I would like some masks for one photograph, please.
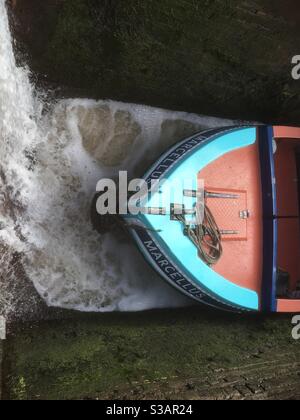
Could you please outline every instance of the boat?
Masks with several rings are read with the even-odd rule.
[[[194,300],[218,309],[237,313],[252,312],[300,313],[300,307],[300,153],[300,128],[273,126],[253,126],[249,125],[213,129],[193,135],[168,150],[149,170],[143,178],[150,191],[138,201],[139,212],[121,216],[127,228],[146,260],[164,280]],[[175,192],[170,193],[169,185],[178,185]],[[189,185],[181,187],[177,182],[187,180]],[[151,185],[159,186],[153,189]]]

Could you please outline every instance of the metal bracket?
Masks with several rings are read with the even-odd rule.
[[[241,210],[239,214],[240,218],[241,219],[245,220],[250,218],[250,211],[248,210],[243,210],[242,212]]]
[[[203,196],[206,198],[225,199],[238,199],[239,197],[239,195],[237,194],[223,193],[204,191],[188,190],[184,190],[183,192],[184,196],[188,197],[197,198],[203,198]]]
[[[145,208],[140,208],[140,212],[141,214],[154,215],[166,215],[167,213],[167,212],[166,208],[154,207],[143,207]]]

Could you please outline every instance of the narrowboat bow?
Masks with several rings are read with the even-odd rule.
[[[144,199],[141,211],[136,215],[123,216],[127,226],[143,255],[155,270],[167,281],[183,293],[200,302],[220,309],[241,312],[300,312],[299,282],[300,278],[300,223],[299,218],[300,200],[300,128],[263,126],[237,127],[214,129],[198,134],[179,143],[160,158],[144,177],[148,186],[161,181],[158,188]],[[187,189],[176,188],[176,197],[169,192],[169,182],[190,179],[194,184]],[[202,220],[198,220],[198,212],[203,208]]]

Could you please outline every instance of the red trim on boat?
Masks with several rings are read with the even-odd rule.
[[[277,139],[281,138],[288,139],[300,139],[300,128],[292,127],[278,126],[274,126],[274,137]]]
[[[277,312],[280,313],[300,313],[300,300],[286,299],[278,299],[277,302]]]

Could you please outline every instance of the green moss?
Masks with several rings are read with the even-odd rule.
[[[101,42],[95,45],[96,41],[93,35],[93,23],[90,17],[90,12],[87,4],[79,0],[66,3],[63,14],[68,18],[59,18],[54,35],[46,53],[48,64],[53,67],[53,72],[60,71],[63,66],[66,77],[71,76],[75,85],[81,84],[90,83],[92,78],[96,75],[97,71],[95,57],[103,53]]]
[[[16,379],[12,392],[15,397],[15,399],[19,400],[23,400],[26,399],[26,385],[25,378],[21,376],[17,378]]]
[[[6,342],[5,377],[7,398],[16,399],[46,399],[93,398],[106,395],[122,388],[132,387],[136,384],[155,384],[174,378],[193,378],[207,375],[214,369],[242,366],[256,359],[258,354],[262,362],[273,360],[274,354],[299,352],[299,347],[291,338],[291,322],[289,318],[258,318],[213,314],[196,309],[148,313],[136,315],[125,314],[88,318],[84,317],[74,321],[41,324],[32,328],[25,326]]]
[[[46,6],[45,23],[52,28],[42,37],[44,48],[37,54],[34,49],[35,44],[44,32],[41,19],[32,28],[31,46],[36,68],[61,85],[84,89],[89,96],[106,97],[198,112],[238,118],[253,118],[259,120],[293,122],[300,112],[295,105],[295,98],[299,99],[300,85],[291,80],[291,57],[296,54],[300,39],[299,31],[275,14],[270,0],[264,0],[255,5],[251,1],[225,0],[202,1],[192,0],[150,0],[146,1],[130,0],[107,0],[99,2],[95,0],[66,0],[58,2],[50,24]],[[39,13],[40,5],[30,13]]]

